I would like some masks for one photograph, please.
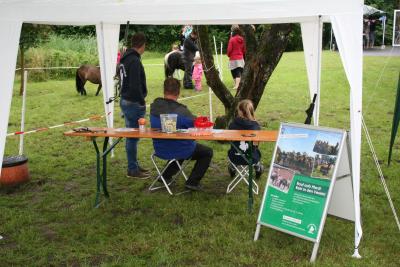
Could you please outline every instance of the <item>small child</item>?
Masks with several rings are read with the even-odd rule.
[[[229,126],[229,129],[234,130],[259,130],[261,129],[254,115],[254,109],[253,104],[251,100],[246,99],[239,102],[235,113],[235,117]],[[253,162],[256,175],[257,180],[261,175],[263,171],[263,166],[261,163],[261,153],[258,147],[258,143],[254,143],[255,147],[253,150]],[[231,162],[232,162],[236,165],[246,165],[248,164],[232,145],[228,152],[228,156]],[[229,174],[230,174],[232,178],[235,174],[235,170],[230,164],[228,167]],[[241,149],[240,141],[232,142],[237,148]]]
[[[192,78],[195,82],[195,90],[197,91],[201,91],[202,89],[202,78],[203,70],[201,58],[199,53],[197,51],[194,59],[193,67]]]

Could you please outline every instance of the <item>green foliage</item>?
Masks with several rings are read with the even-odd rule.
[[[86,38],[87,37],[96,36],[96,29],[94,25],[89,25],[91,26],[53,26],[53,31],[55,34],[60,35],[66,37]]]
[[[82,38],[78,37],[64,37],[56,35],[50,35],[47,42],[38,47],[29,49],[26,53],[25,62],[26,60],[26,67],[77,67],[83,64],[89,64],[98,65],[98,58],[96,41],[95,37]],[[29,75],[29,79],[33,81],[42,81],[50,79],[64,79],[74,77],[76,69],[58,69],[56,70],[38,70],[30,71]]]
[[[47,40],[49,32],[51,31],[51,27],[44,25],[32,24],[28,23],[24,23],[22,26],[19,45],[21,50],[26,50],[32,47],[34,47]]]

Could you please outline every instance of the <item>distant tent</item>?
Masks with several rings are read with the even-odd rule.
[[[369,16],[373,14],[378,13],[382,14],[387,13],[383,11],[373,7],[372,6],[364,5],[363,8],[363,15],[365,16]]]
[[[390,165],[392,155],[392,151],[394,143],[398,129],[400,120],[400,72],[399,74],[399,79],[397,89],[397,93],[395,105],[393,120],[392,127],[390,143],[389,150],[388,161],[388,165]]]

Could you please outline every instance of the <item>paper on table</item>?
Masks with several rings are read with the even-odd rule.
[[[138,129],[132,128],[118,128],[114,130],[117,132],[131,132],[138,131]]]

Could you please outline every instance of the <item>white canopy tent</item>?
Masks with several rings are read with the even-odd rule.
[[[3,40],[0,44],[0,104],[0,158],[3,158],[13,86],[20,31],[23,22],[50,24],[81,25],[96,25],[103,89],[104,102],[114,94],[113,82],[120,25],[128,21],[133,24],[251,24],[300,23],[302,32],[310,93],[310,99],[316,92],[318,95],[314,117],[314,124],[318,125],[319,111],[322,33],[322,22],[331,22],[333,27],[341,57],[350,86],[351,153],[355,210],[355,257],[359,257],[358,248],[362,234],[359,197],[360,183],[361,116],[362,100],[362,33],[363,1],[359,0],[241,0],[152,0],[148,1],[134,0],[93,0],[89,1],[73,0],[0,0],[0,35]],[[114,105],[110,103],[105,105],[108,126],[112,128]]]

